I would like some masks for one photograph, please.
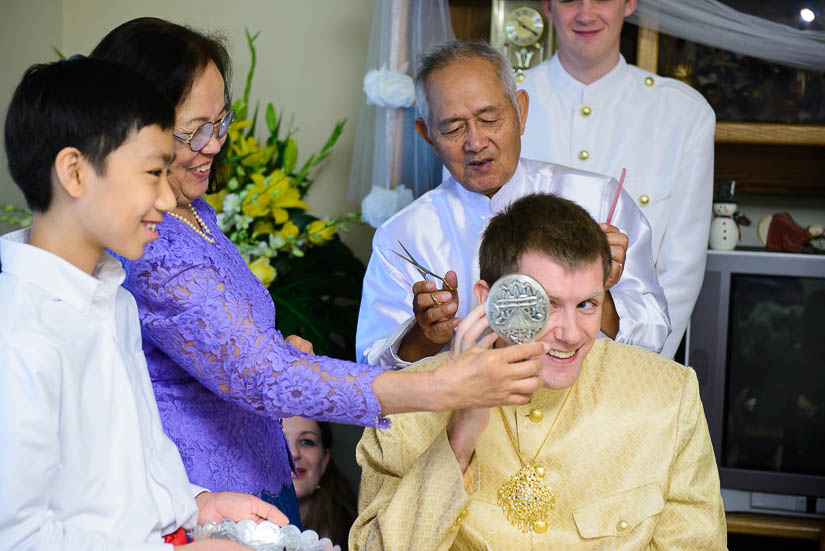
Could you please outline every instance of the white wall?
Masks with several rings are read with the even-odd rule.
[[[321,166],[314,186],[307,198],[312,214],[330,217],[344,211],[358,211],[360,206],[345,200],[371,20],[372,0],[246,0],[235,2],[208,0],[145,0],[138,2],[117,0],[0,0],[0,103],[4,111],[24,69],[30,64],[56,59],[49,45],[57,46],[66,56],[76,53],[87,54],[104,34],[120,23],[139,16],[156,16],[203,30],[222,32],[227,38],[234,65],[232,84],[233,98],[242,94],[249,61],[243,27],[262,32],[257,40],[258,62],[251,100],[270,101],[288,117],[292,115],[298,128],[299,163],[321,147],[338,119],[346,117],[349,121],[331,157]],[[362,226],[343,237],[365,262],[368,257],[372,231]],[[22,204],[22,196],[10,180],[4,156],[0,173],[0,203],[15,202]]]
[[[34,63],[52,60],[56,57],[50,46],[60,47],[62,43],[61,13],[62,0],[0,0],[0,121],[5,122],[5,113],[14,91],[25,69]],[[0,154],[0,204],[12,203],[20,205],[24,204],[23,195],[13,183],[8,172],[4,139],[0,130],[0,143],[2,147]],[[7,228],[0,226],[0,233],[4,233]]]

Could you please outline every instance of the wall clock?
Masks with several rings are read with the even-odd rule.
[[[490,37],[492,45],[504,52],[510,60],[516,74],[516,80],[520,83],[524,78],[523,71],[537,65],[552,55],[553,49],[553,28],[551,22],[545,18],[540,0],[492,0],[492,11]]]

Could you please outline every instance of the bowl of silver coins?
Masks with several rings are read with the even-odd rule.
[[[276,524],[269,521],[257,523],[247,518],[236,523],[228,519],[224,519],[217,523],[209,522],[195,528],[191,535],[194,541],[206,539],[224,539],[238,543],[257,551],[340,551],[340,547],[327,538],[320,538],[318,534],[311,530],[302,531],[294,525],[287,525],[280,527]]]

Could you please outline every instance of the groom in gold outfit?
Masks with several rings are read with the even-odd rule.
[[[490,221],[479,251],[480,277],[473,290],[480,305],[484,305],[492,283],[508,273],[524,273],[541,283],[550,298],[549,323],[538,339],[550,345],[540,376],[543,386],[518,407],[394,415],[391,430],[366,428],[356,454],[362,470],[358,517],[350,534],[350,549],[377,550],[513,549],[726,550],[726,527],[716,464],[693,370],[641,349],[597,337],[611,260],[609,245],[597,223],[577,204],[551,195],[535,194],[517,200]],[[473,345],[487,327],[483,306],[478,305],[459,327],[452,350],[407,367],[416,370],[433,370],[452,354]],[[507,346],[500,338],[494,345]],[[495,336],[484,337],[489,344]]]

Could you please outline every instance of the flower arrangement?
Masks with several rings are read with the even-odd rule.
[[[269,290],[277,309],[277,327],[284,335],[298,334],[313,342],[316,353],[351,359],[354,355],[353,343],[364,270],[364,266],[338,237],[339,230],[346,230],[349,223],[360,222],[360,213],[346,213],[331,219],[318,219],[307,212],[309,208],[303,199],[313,182],[309,174],[328,156],[343,130],[345,120],[338,121],[325,145],[298,167],[298,144],[293,137],[296,131],[290,127],[281,138],[282,119],[270,102],[265,109],[266,139],[260,143],[256,138],[258,108],[249,116],[249,97],[256,64],[256,49],[254,43],[259,33],[252,35],[247,31],[246,36],[251,56],[251,63],[243,96],[234,102],[235,119],[229,129],[229,145],[225,150],[224,168],[228,171],[227,187],[218,193],[205,195],[205,200],[216,210],[219,228],[237,247],[249,267]]]

